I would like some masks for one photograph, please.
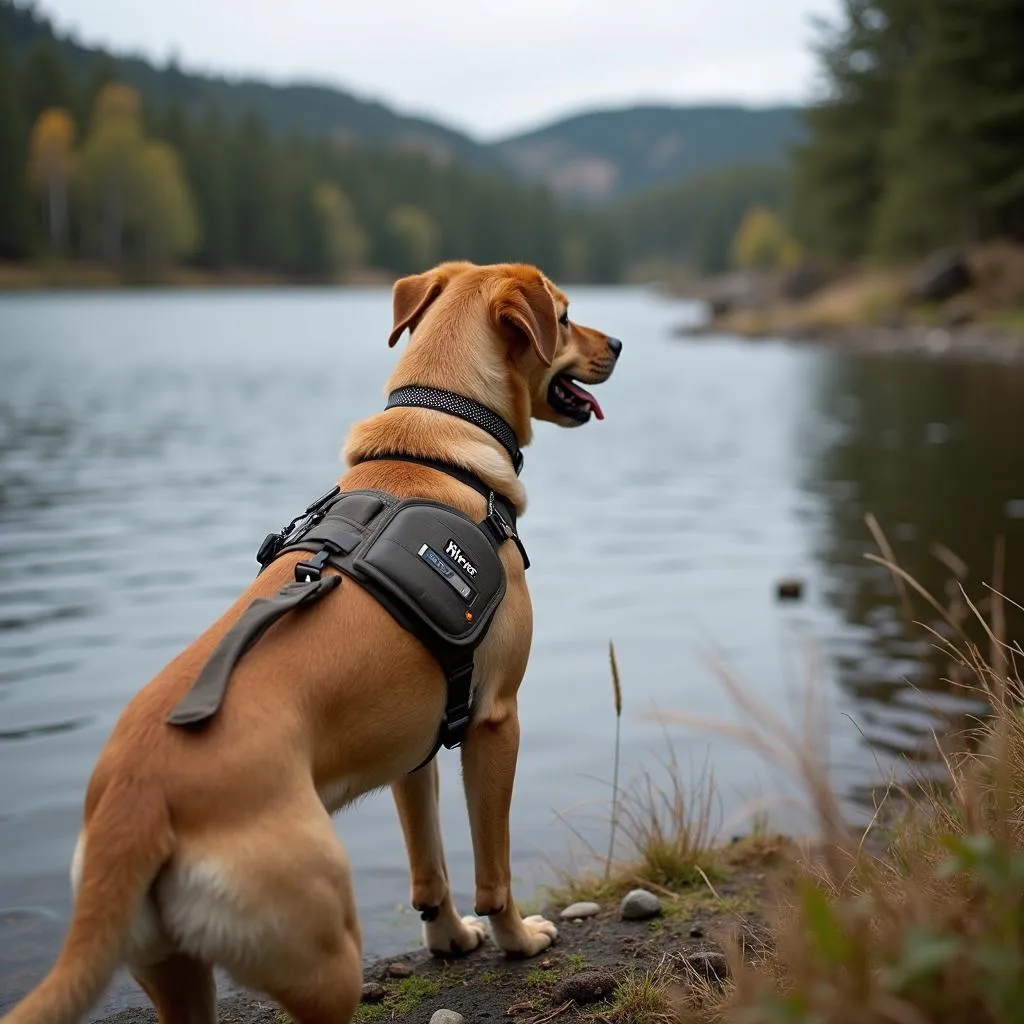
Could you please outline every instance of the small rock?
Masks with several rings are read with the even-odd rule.
[[[439,1009],[430,1017],[430,1024],[465,1024],[465,1018],[460,1014],[454,1011],[447,1009]]]
[[[408,978],[414,973],[412,967],[406,963],[398,962],[393,962],[388,967],[388,973],[390,977],[401,979]]]
[[[386,991],[382,985],[376,982],[370,982],[362,985],[361,1001],[367,1003],[376,1003],[382,1001],[386,995]]]
[[[944,250],[933,254],[918,267],[913,276],[910,287],[911,296],[918,301],[933,302],[941,302],[960,294],[973,284],[973,276],[964,254],[956,250]]]
[[[569,1001],[581,1004],[597,1002],[613,994],[617,985],[611,975],[600,971],[582,971],[565,979],[556,985],[552,993],[552,1002],[556,1005],[561,1005]]]
[[[557,965],[557,961],[553,958],[546,958],[540,962],[540,967],[546,969],[552,968]]]
[[[696,927],[691,928],[689,932],[689,938],[699,939],[704,937],[704,932],[702,928],[694,926]]]
[[[662,911],[661,902],[657,896],[643,889],[636,889],[629,892],[623,899],[620,906],[620,919],[625,920],[632,920],[641,921],[660,915]]]
[[[729,971],[727,959],[723,953],[712,950],[706,950],[689,955],[682,960],[683,965],[698,977],[710,984],[717,985],[723,984],[729,978]]]
[[[570,920],[588,918],[597,915],[600,911],[600,907],[597,903],[589,902],[577,902],[562,910],[560,915],[562,919]]]

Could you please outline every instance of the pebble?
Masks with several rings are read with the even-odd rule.
[[[433,1013],[430,1019],[430,1024],[465,1024],[465,1018],[457,1012],[447,1009],[439,1009]]]
[[[362,986],[361,1002],[376,1003],[382,1001],[386,995],[386,991],[382,985],[376,982],[368,982]]]
[[[390,977],[402,979],[410,977],[414,973],[412,967],[405,963],[399,962],[392,962],[388,968],[388,973]]]
[[[635,889],[626,894],[621,903],[619,912],[621,920],[632,920],[641,921],[660,915],[662,911],[661,902],[657,896],[643,889]]]
[[[569,1001],[581,1004],[597,1002],[613,994],[617,985],[611,975],[601,971],[581,971],[559,982],[552,991],[552,1002],[559,1006]]]
[[[706,950],[684,957],[682,961],[683,965],[705,981],[715,985],[721,985],[729,978],[728,960],[723,953],[711,950]]]
[[[560,914],[561,918],[567,920],[588,918],[597,915],[600,911],[600,907],[597,903],[589,902],[577,902],[565,908]]]

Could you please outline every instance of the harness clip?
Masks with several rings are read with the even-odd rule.
[[[502,516],[495,503],[495,494],[491,492],[488,498],[488,511],[484,521],[495,537],[499,544],[503,543],[507,540],[512,540],[519,551],[524,564],[524,570],[530,568],[530,560],[523,544],[516,531],[508,521]]]
[[[264,568],[273,561],[280,549],[284,543],[284,537],[282,533],[269,533],[264,539],[256,555],[256,559],[262,568]]]
[[[296,564],[294,572],[296,582],[304,583],[315,582],[321,579],[323,569],[331,555],[331,551],[325,546],[311,559],[307,561],[302,561]]]

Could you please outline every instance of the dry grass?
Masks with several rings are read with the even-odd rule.
[[[822,707],[810,698],[803,730],[793,730],[720,668],[719,677],[743,715],[743,724],[724,730],[797,776],[817,823],[817,840],[800,854],[772,916],[770,939],[755,950],[728,947],[734,977],[723,991],[700,985],[665,963],[654,972],[627,975],[612,1010],[603,1016],[629,1024],[828,1022],[832,1024],[1009,1024],[1024,1021],[1024,690],[1016,666],[1024,650],[1006,640],[1006,604],[996,585],[981,601],[971,599],[961,585],[952,584],[942,601],[925,591],[896,564],[877,524],[872,524],[884,557],[907,607],[923,600],[943,624],[943,636],[926,625],[947,655],[960,683],[986,700],[992,714],[976,722],[953,753],[942,743],[940,776],[891,783],[868,833],[852,834],[827,776]],[[637,837],[642,866],[621,870],[632,879],[667,876],[661,857],[665,830],[642,818],[647,812],[673,823],[666,870],[706,856],[699,812],[694,833],[692,808],[682,819],[675,808],[682,787],[677,766],[669,790],[657,798],[649,788],[622,803],[634,812],[625,831]],[[969,629],[985,638],[979,645],[968,636]],[[993,584],[1001,584],[998,557]]]
[[[669,962],[665,960],[655,968],[646,970],[632,969],[623,974],[618,980],[618,985],[610,1006],[596,1015],[601,1021],[612,1021],[616,1024],[673,1024],[686,1009],[687,1003],[680,983]]]
[[[713,777],[706,762],[695,778],[681,768],[674,752],[670,750],[657,776],[646,770],[617,794],[616,827],[619,835],[618,856],[608,859],[587,843],[583,862],[568,869],[556,866],[558,884],[550,893],[555,902],[565,903],[580,900],[609,901],[638,886],[669,894],[689,886],[704,884],[704,877],[717,874],[716,817],[717,798]]]
[[[739,309],[721,318],[716,325],[723,330],[744,335],[759,336],[797,332],[815,332],[876,323],[886,315],[897,309],[906,286],[906,273],[893,270],[872,270],[845,277],[827,285],[808,299],[800,302],[776,302],[764,308]]]

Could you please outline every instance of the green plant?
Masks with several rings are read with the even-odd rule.
[[[397,987],[397,992],[393,999],[386,1000],[386,1004],[397,1012],[402,1013],[408,1013],[415,1009],[423,999],[437,995],[440,991],[440,984],[434,980],[413,975],[400,981]]]
[[[585,954],[581,953],[572,953],[567,959],[567,963],[570,969],[575,972],[584,969],[587,965],[587,958]]]
[[[550,984],[556,981],[558,977],[557,973],[553,970],[540,968],[535,968],[526,975],[525,981],[528,986],[535,987]]]

